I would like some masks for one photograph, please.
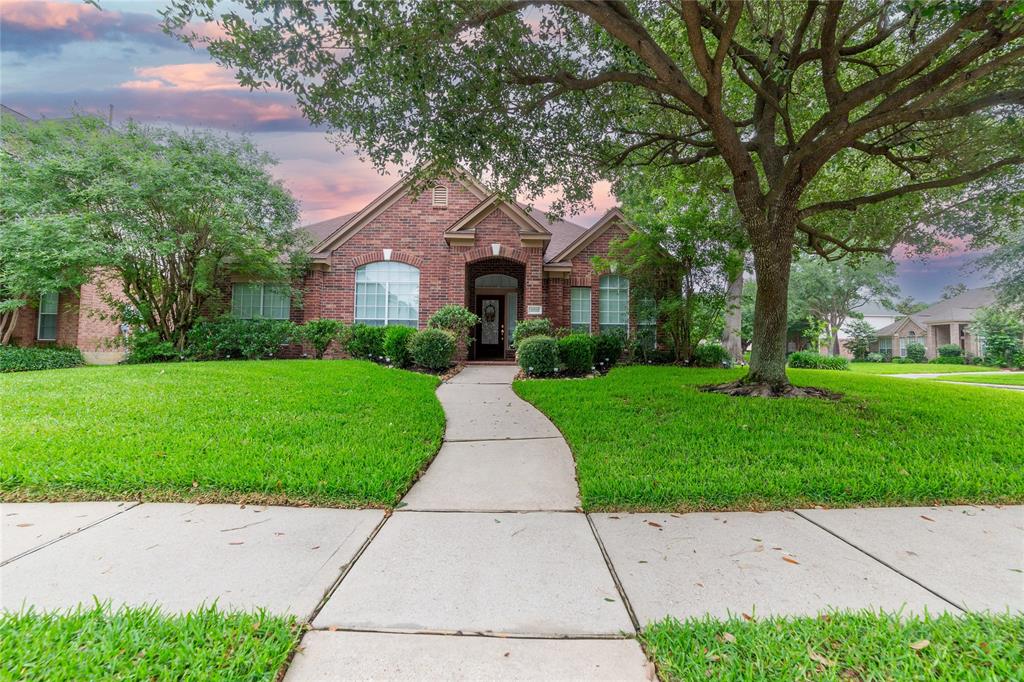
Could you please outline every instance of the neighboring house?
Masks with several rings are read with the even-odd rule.
[[[236,278],[230,282],[230,308],[235,317],[285,319],[300,323],[323,317],[373,325],[405,325],[423,329],[432,314],[446,304],[462,304],[480,316],[470,359],[513,358],[509,343],[518,320],[548,318],[555,326],[590,332],[632,329],[629,282],[624,276],[592,270],[591,258],[607,255],[610,243],[626,236],[629,229],[619,209],[611,209],[589,229],[567,221],[549,222],[543,213],[499,198],[468,175],[433,183],[424,193],[414,197],[409,181],[398,182],[360,211],[306,226],[312,244],[310,270],[296,286],[301,292],[301,304],[292,300],[290,287]],[[80,314],[98,300],[93,284],[76,291],[43,298],[38,307],[22,311],[16,342],[25,345],[42,342],[77,346],[92,353],[91,359],[100,360],[96,342],[117,337],[117,326]]]
[[[902,317],[901,313],[890,309],[878,302],[869,301],[853,309],[853,312],[863,316],[863,320],[869,324],[877,331],[889,326]],[[852,354],[846,347],[844,342],[850,337],[846,330],[846,326],[856,318],[851,315],[844,326],[840,330],[838,336],[840,343],[840,353],[843,357],[852,358]]]
[[[360,211],[305,227],[313,239],[311,272],[302,281],[302,309],[292,309],[287,316],[298,323],[323,317],[376,325],[401,324],[424,329],[430,316],[445,304],[462,304],[481,317],[470,359],[511,358],[510,340],[518,320],[548,318],[556,326],[591,332],[631,329],[628,280],[620,275],[593,272],[591,257],[607,255],[610,242],[625,237],[629,228],[618,209],[611,209],[589,229],[567,221],[549,222],[543,213],[499,198],[466,173],[462,177],[435,182],[424,193],[414,197],[408,180],[395,184]],[[281,290],[256,283],[235,282],[232,290],[233,311],[243,317],[257,315],[287,317],[281,309],[267,310],[267,290],[273,305],[282,304]],[[257,291],[265,307],[257,311]]]
[[[873,351],[892,356],[906,356],[906,349],[912,342],[925,345],[927,358],[935,358],[939,346],[950,344],[958,345],[967,356],[980,356],[984,354],[983,340],[971,334],[968,329],[973,322],[978,309],[992,305],[996,301],[997,293],[995,288],[987,287],[968,290],[957,296],[939,302],[912,315],[906,316],[878,330],[878,342],[871,347]]]

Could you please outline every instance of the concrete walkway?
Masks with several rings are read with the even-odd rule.
[[[571,452],[551,422],[511,391],[514,366],[471,366],[437,390],[449,421],[441,452],[395,512],[292,508],[110,503],[2,505],[0,602],[4,608],[63,608],[99,597],[119,603],[156,603],[178,612],[215,600],[224,608],[266,607],[313,623],[287,673],[287,681],[355,679],[521,679],[648,680],[654,675],[635,637],[640,626],[666,616],[812,614],[831,607],[962,613],[968,610],[1024,610],[1024,507],[961,507],[678,514],[581,514]]]

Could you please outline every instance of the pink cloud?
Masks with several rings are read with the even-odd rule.
[[[233,89],[240,88],[232,72],[213,63],[185,63],[183,64],[171,64],[149,67],[136,67],[133,72],[141,78],[123,82],[119,86],[124,89],[176,89],[198,91]]]
[[[101,10],[94,6],[81,3],[56,2],[44,0],[5,0],[2,10],[3,16],[4,50],[29,54],[57,52],[66,44],[84,41],[143,39],[149,42],[164,41],[171,43],[172,39],[162,34],[158,17],[142,13]]]

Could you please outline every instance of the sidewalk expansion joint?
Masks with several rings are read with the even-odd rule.
[[[452,443],[463,442],[495,442],[514,441],[537,440],[564,440],[562,435],[556,436],[534,436],[494,438],[484,438],[444,439],[444,442]]]
[[[14,561],[43,549],[98,525],[143,504],[139,501],[134,501],[126,504],[125,507],[82,527],[36,546],[0,562],[0,567],[5,566]]]
[[[509,509],[505,510],[477,509],[434,509],[406,508],[396,508],[393,512],[402,514],[409,513],[431,513],[454,514],[547,514],[553,513],[564,514],[580,514],[584,513],[576,509]]]
[[[392,514],[386,512],[384,516],[378,523],[360,546],[352,558],[342,569],[340,574],[324,594],[309,616],[305,621],[311,625],[326,604],[334,594],[342,582],[352,569],[356,563],[379,533]]]
[[[587,641],[630,640],[637,639],[634,633],[605,634],[573,634],[511,633],[491,631],[441,630],[422,630],[391,628],[365,628],[334,626],[326,627],[311,627],[309,631],[318,632],[339,632],[385,634],[394,634],[418,636],[432,636],[507,639],[534,640],[583,640]]]
[[[968,609],[962,605],[933,589],[886,561],[875,555],[827,527],[794,509],[793,513],[865,555],[918,586],[962,612],[968,613]]]
[[[638,636],[641,630],[638,619],[631,604],[598,531],[589,514],[585,514],[586,519],[607,567],[634,629],[635,632]]]

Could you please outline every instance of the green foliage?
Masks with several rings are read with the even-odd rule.
[[[443,306],[428,319],[428,327],[447,330],[455,336],[458,347],[467,348],[470,335],[476,325],[480,322],[480,318],[465,307],[453,304]]]
[[[4,433],[0,456],[0,501],[83,499],[150,499],[236,503],[299,504],[336,507],[377,507],[396,504],[440,446],[445,417],[435,394],[437,378],[357,361],[322,362],[310,359],[269,362],[198,362],[82,368],[69,372],[29,372],[0,376],[0,433]],[[39,427],[47,423],[47,438],[40,438]]]
[[[874,328],[868,323],[862,319],[854,319],[848,323],[845,329],[849,337],[843,343],[851,353],[855,361],[865,360],[870,353],[870,345],[876,341],[877,337]]]
[[[963,356],[954,356],[950,355],[944,356],[940,355],[928,361],[929,364],[954,364],[956,365],[965,364],[965,360]]]
[[[384,357],[384,343],[386,332],[386,327],[373,326],[362,323],[355,323],[349,329],[348,340],[346,346],[346,350],[351,357],[359,359],[368,359],[379,363]]]
[[[0,616],[0,677],[5,679],[66,680],[182,680],[200,677],[210,680],[272,680],[278,675],[298,643],[303,631],[294,617],[273,615],[262,610],[251,612],[220,612],[213,606],[205,606],[185,614],[164,615],[157,606],[121,607],[116,610],[105,604],[59,612],[38,612],[32,609]]]
[[[242,358],[249,359],[263,359],[275,357],[280,351],[282,346],[289,344],[297,335],[297,326],[288,320],[255,319],[248,320],[225,316],[214,320],[203,320],[194,326],[188,337],[188,353],[196,359],[205,360]]]
[[[728,351],[721,343],[715,342],[707,342],[698,345],[694,354],[694,365],[701,367],[712,367],[716,368],[731,367],[732,360]]]
[[[435,371],[442,371],[450,367],[456,350],[456,336],[448,330],[433,328],[429,328],[415,334],[409,344],[413,360],[420,366]]]
[[[553,336],[553,328],[549,319],[542,318],[540,319],[531,319],[518,321],[513,333],[512,346],[518,348],[521,341],[532,336]]]
[[[743,369],[726,370],[634,365],[613,369],[608,375],[585,381],[531,381],[514,383],[515,392],[545,413],[565,436],[575,456],[583,508],[587,511],[696,511],[875,506],[910,506],[940,504],[1018,504],[1024,495],[1024,402],[1019,393],[841,372],[789,369],[788,374],[795,385],[821,387],[844,395],[840,401],[747,399],[700,391],[698,387],[741,379]],[[897,369],[888,364],[855,363],[854,369]],[[912,371],[939,367],[910,365]]]
[[[846,358],[835,356],[824,356],[812,351],[798,351],[789,355],[788,360],[788,366],[792,368],[814,369],[845,370],[849,370],[849,362]]]
[[[6,345],[0,345],[0,373],[77,367],[85,364],[81,351],[76,348],[42,347],[22,347]]]
[[[969,328],[970,333],[984,340],[985,348],[985,361],[988,365],[1003,367],[1021,365],[1017,357],[1024,349],[1021,338],[1024,333],[1024,324],[1019,313],[1013,309],[998,307],[989,307],[978,310],[974,322]]]
[[[345,324],[339,320],[324,318],[308,321],[298,329],[299,338],[313,346],[315,359],[322,359],[327,349],[332,342],[340,341],[346,333],[347,328]]]
[[[938,347],[938,355],[942,358],[961,358],[963,355],[963,349],[957,344],[945,344]]]
[[[775,617],[751,619],[732,617],[724,620],[693,618],[680,622],[672,618],[648,625],[640,637],[665,680],[811,679],[912,680],[991,680],[1016,678],[1024,665],[1024,649],[1018,645],[1024,634],[1024,616],[1019,614],[917,615],[866,611],[854,612],[833,611],[817,617]],[[807,672],[820,664],[821,675]],[[927,644],[922,648],[913,646],[920,641]]]
[[[411,346],[413,339],[418,332],[415,328],[399,325],[387,326],[383,347],[385,356],[392,365],[401,368],[409,367],[413,360]]]
[[[886,356],[880,353],[875,353],[873,352],[866,355],[863,361],[867,362],[876,363],[882,363],[886,361]]]
[[[918,363],[925,362],[926,356],[926,347],[921,343],[909,343],[906,348],[906,355],[905,357],[908,362]]]
[[[517,361],[521,369],[529,376],[545,376],[555,374],[559,368],[560,358],[558,341],[551,336],[539,335],[533,335],[521,340],[517,347]]]
[[[624,347],[624,338],[621,334],[613,333],[604,333],[593,336],[594,348],[593,365],[601,371],[606,371],[616,364],[619,360],[622,354]]]
[[[169,341],[163,340],[157,332],[137,329],[126,338],[126,355],[123,363],[130,364],[141,364],[179,360],[183,358],[183,353],[179,350]]]
[[[267,281],[290,282],[306,263],[296,224],[298,213],[294,199],[269,171],[272,160],[246,140],[200,132],[145,127],[131,122],[114,131],[93,116],[4,128],[4,146],[13,153],[0,155],[5,187],[3,215],[15,216],[11,228],[30,239],[28,257],[40,258],[49,252],[41,242],[61,229],[68,230],[54,245],[71,247],[66,261],[73,279],[80,279],[79,266],[100,267],[118,282],[107,298],[122,293],[147,328],[181,349],[192,326],[208,311],[220,312],[224,306],[218,286],[229,272]]]
[[[558,339],[558,352],[561,363],[567,373],[574,374],[585,374],[593,370],[594,348],[595,344],[593,339],[587,334],[577,333]]]

